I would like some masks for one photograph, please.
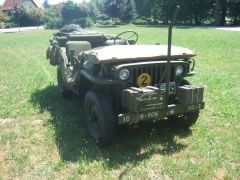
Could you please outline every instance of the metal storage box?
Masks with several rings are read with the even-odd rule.
[[[177,95],[178,103],[183,104],[198,104],[202,102],[203,102],[203,98],[204,88],[203,86],[191,85],[185,85],[183,86],[179,86],[177,89]]]
[[[91,49],[91,44],[89,42],[85,41],[69,41],[66,43],[66,47],[68,55],[69,56],[76,56],[81,52],[83,52]]]
[[[138,88],[132,87],[123,91],[122,96],[122,106],[127,110],[130,112],[134,112],[147,111],[152,110],[161,109],[165,108],[166,101],[166,97],[165,95],[166,91],[155,87],[149,86],[148,87],[140,88]]]

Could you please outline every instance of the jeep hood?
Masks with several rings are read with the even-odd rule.
[[[107,63],[120,62],[135,61],[166,60],[167,58],[167,49],[168,49],[167,45],[115,45],[111,46],[106,46],[97,48],[87,51],[80,55],[82,56],[83,54],[85,61],[87,61],[96,64],[102,63],[106,64]],[[196,54],[192,51],[188,49],[180,47],[174,46],[172,46],[171,59],[174,60],[178,59],[189,58],[195,56]]]

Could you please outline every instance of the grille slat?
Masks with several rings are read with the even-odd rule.
[[[154,67],[150,66],[150,75],[154,74],[153,73],[153,68]],[[154,79],[151,80],[154,82]]]
[[[165,82],[166,77],[165,73],[165,69],[166,69],[164,65],[157,65],[153,66],[149,65],[150,66],[142,66],[135,68],[131,69],[131,85],[133,86],[137,86],[137,80],[139,76],[143,73],[147,73],[151,76],[152,80],[152,84],[151,85],[153,86],[157,84],[161,84],[161,83]]]
[[[164,81],[166,76],[165,69],[166,68],[162,67],[160,73],[160,79],[158,83],[161,83],[166,82]]]
[[[155,73],[153,74],[156,74],[151,76],[153,77],[154,75],[155,83],[154,81],[155,85],[158,81],[158,73],[159,75],[158,70],[158,66],[155,66]]]
[[[134,65],[136,64],[126,67],[130,70],[131,74],[131,80],[130,78],[131,83],[130,83],[132,87],[138,87],[137,82],[138,77],[143,73],[148,73],[151,77],[152,81],[151,86],[161,85],[162,83],[166,83],[167,74],[166,73],[166,63],[159,63],[157,64],[142,64],[138,66]],[[171,70],[170,78],[170,82],[174,82],[176,80],[175,69],[176,64],[181,64],[178,62],[175,63],[175,62],[171,65],[170,72]]]

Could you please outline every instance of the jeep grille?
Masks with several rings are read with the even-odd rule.
[[[150,75],[151,77],[152,86],[159,85],[166,82],[166,61],[157,61],[159,62],[153,61],[155,62],[148,62],[146,65],[146,62],[141,62],[128,64],[124,64],[116,66],[115,68],[117,71],[123,68],[124,68],[128,69],[131,73],[131,76],[129,80],[129,85],[133,87],[137,87],[137,80],[139,76],[143,73],[146,73]],[[187,69],[186,65],[187,65],[185,62],[181,61],[172,61],[171,64],[171,71],[170,82],[176,82],[175,67],[180,64],[184,66],[185,72],[185,74]]]
[[[152,86],[166,82],[166,75],[165,68],[166,70],[166,65],[162,64],[160,65],[147,65],[139,67],[131,68],[129,69],[131,73],[131,77],[130,80],[131,86],[136,87],[137,85],[137,80],[139,76],[143,73],[146,73],[150,75],[152,80]],[[173,82],[175,78],[175,69],[173,65],[171,68],[171,76],[170,81]]]

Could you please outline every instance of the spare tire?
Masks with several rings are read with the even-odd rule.
[[[60,32],[63,33],[70,33],[74,31],[81,31],[82,29],[79,25],[75,24],[70,24],[68,25],[67,25],[60,29]]]

